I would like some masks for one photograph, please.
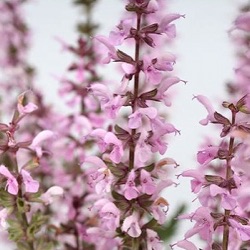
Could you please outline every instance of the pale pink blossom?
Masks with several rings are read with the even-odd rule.
[[[31,144],[29,147],[36,152],[37,156],[40,157],[42,156],[43,152],[41,144],[45,141],[52,138],[55,135],[54,132],[53,132],[49,130],[44,130],[42,131],[36,135]]]
[[[135,184],[135,179],[136,177],[134,169],[133,171],[132,169],[128,175],[128,177],[126,183],[124,187],[124,195],[127,200],[131,200],[137,198],[139,195],[139,191]]]
[[[51,187],[44,193],[40,196],[40,198],[46,206],[47,205],[48,205],[52,203],[55,197],[62,196],[63,196],[64,192],[63,188],[62,188],[58,186],[53,186]]]
[[[25,188],[25,190],[26,192],[35,193],[38,191],[39,187],[39,182],[35,180],[31,177],[30,173],[23,169],[21,171],[21,176],[22,174],[23,181]]]
[[[164,248],[163,243],[160,239],[157,233],[154,231],[150,229],[148,229],[146,230],[147,236],[147,250],[163,250]]]
[[[15,195],[17,195],[18,191],[18,183],[16,179],[4,165],[0,165],[0,174],[1,174],[7,178],[6,188],[9,193]]]
[[[193,97],[195,98],[193,99],[197,99],[206,109],[208,113],[207,117],[199,122],[201,123],[199,124],[203,125],[207,125],[209,121],[210,122],[216,121],[215,120],[214,115],[215,111],[211,103],[207,97],[202,95],[198,95]]]
[[[125,232],[131,237],[136,238],[140,236],[142,232],[139,223],[139,216],[135,211],[134,213],[127,217],[125,219],[122,225],[121,229]]]
[[[152,195],[156,190],[156,185],[153,180],[149,172],[143,169],[142,168],[140,172],[140,176],[141,192],[143,193],[147,193],[145,194]]]

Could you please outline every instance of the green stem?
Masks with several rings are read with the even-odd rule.
[[[139,65],[140,45],[140,38],[141,37],[137,36],[135,38],[135,63],[137,68],[136,71],[134,78],[134,100],[132,104],[132,111],[135,112],[136,108],[136,99],[138,98],[139,86],[139,76],[140,72]],[[129,152],[129,168],[131,171],[134,167],[135,149],[134,137],[136,133],[136,129],[132,129],[131,133],[132,141]],[[141,31],[140,30],[141,22],[141,14],[139,13],[137,13],[137,32]]]

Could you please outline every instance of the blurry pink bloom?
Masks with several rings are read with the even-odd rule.
[[[0,224],[3,229],[6,229],[8,226],[7,220],[6,222],[9,213],[7,208],[2,208],[4,209],[0,210]]]
[[[139,217],[137,213],[135,212],[133,212],[133,214],[125,218],[124,223],[123,221],[122,228],[121,226],[122,231],[126,232],[130,237],[136,238],[140,236],[142,232],[139,223]]]
[[[16,179],[4,165],[0,165],[0,174],[1,174],[7,178],[6,188],[9,193],[15,195],[17,195],[18,191],[18,183]]]
[[[42,131],[36,135],[36,136],[33,140],[30,146],[29,147],[36,152],[37,156],[40,157],[41,157],[43,153],[41,145],[44,141],[49,139],[53,137],[54,135],[54,133],[52,131],[48,130],[44,130]]]
[[[48,205],[52,203],[54,199],[54,197],[61,196],[63,195],[64,191],[61,187],[57,186],[53,186],[49,188],[45,193],[40,196],[40,198],[46,206],[47,205]]]
[[[235,23],[235,27],[238,29],[239,29],[249,32],[250,30],[250,13],[249,11],[244,13],[243,13],[237,17],[237,18],[234,23]]]
[[[131,200],[137,198],[139,195],[139,191],[136,187],[135,182],[136,175],[135,177],[135,171],[133,170],[132,169],[128,176],[124,189],[124,195],[127,200]]]
[[[38,191],[39,187],[39,182],[35,180],[31,177],[30,173],[23,169],[21,171],[22,178],[23,176],[23,181],[25,188],[25,190],[26,192],[35,193]]]
[[[19,102],[17,106],[19,114],[22,115],[28,114],[38,109],[38,107],[34,104],[30,102],[24,106],[20,103]]]
[[[193,99],[197,99],[200,103],[204,105],[204,106],[208,112],[208,114],[206,118],[200,121],[201,126],[202,125],[207,125],[209,121],[210,122],[211,122],[215,121],[214,116],[215,111],[212,105],[208,99],[208,98],[202,95],[197,95],[196,97],[195,95]]]
[[[159,9],[159,5],[157,0],[153,0],[149,1],[149,2],[147,6],[147,10],[149,13],[153,13],[157,11]]]

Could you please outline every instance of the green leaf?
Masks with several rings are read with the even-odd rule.
[[[34,214],[33,214],[29,225],[26,232],[27,232],[28,239],[32,240],[37,232],[41,229],[42,225],[44,225],[48,220],[48,216],[44,216],[41,211],[38,211]]]
[[[28,243],[27,242],[23,242],[22,240],[22,242],[18,242],[17,245],[17,249],[20,250],[30,250],[30,247]]]
[[[22,225],[17,221],[12,219],[8,219],[7,221],[9,225],[8,230],[7,228],[9,235],[9,239],[12,241],[17,242],[19,241],[24,237],[25,233],[24,233]]]
[[[119,167],[111,165],[108,166],[108,167],[112,174],[117,177],[120,178],[124,176],[124,171],[122,171]]]
[[[13,207],[15,203],[14,196],[10,194],[6,191],[4,189],[0,189],[0,206],[8,208],[9,207]]]
[[[147,171],[150,172],[152,172],[153,171],[155,167],[155,163],[153,163],[143,168]]]
[[[19,197],[18,197],[16,201],[17,207],[19,212],[21,213],[25,213],[29,211],[30,210],[30,206],[29,205],[25,203],[25,200]]]

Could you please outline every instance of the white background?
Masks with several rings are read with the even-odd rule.
[[[181,130],[181,136],[175,136],[169,144],[169,149],[166,155],[174,158],[181,166],[175,173],[180,173],[183,169],[196,168],[195,156],[199,146],[205,135],[211,136],[212,131],[207,127],[200,126],[198,122],[206,116],[206,110],[197,102],[192,100],[192,96],[198,94],[204,94],[214,101],[216,107],[220,107],[220,102],[226,99],[225,82],[234,78],[235,54],[235,49],[227,33],[237,15],[239,3],[245,1],[229,0],[171,0],[168,8],[174,13],[186,14],[186,18],[176,21],[178,36],[175,45],[171,50],[179,56],[175,67],[176,75],[189,82],[185,85],[181,84],[175,86],[175,95],[170,120],[175,126]],[[73,44],[77,36],[75,30],[75,25],[81,13],[77,7],[73,7],[70,0],[35,0],[27,6],[26,11],[27,20],[32,30],[32,50],[29,57],[38,70],[36,86],[40,86],[41,90],[46,93],[47,101],[56,103],[58,109],[65,108],[56,97],[58,84],[53,75],[61,76],[70,62],[71,57],[67,53],[63,54],[59,45],[53,37],[58,37]],[[107,34],[118,22],[124,1],[114,0],[100,0],[94,16],[101,25],[100,34]],[[196,206],[191,202],[195,197],[190,193],[189,181],[181,179],[178,188],[166,190],[166,197],[170,204],[170,212],[173,212],[178,203],[185,200],[190,207],[189,212]],[[188,224],[185,224],[177,235],[176,239],[181,239]],[[8,249],[5,243],[1,249]],[[218,138],[217,134],[213,135]]]

